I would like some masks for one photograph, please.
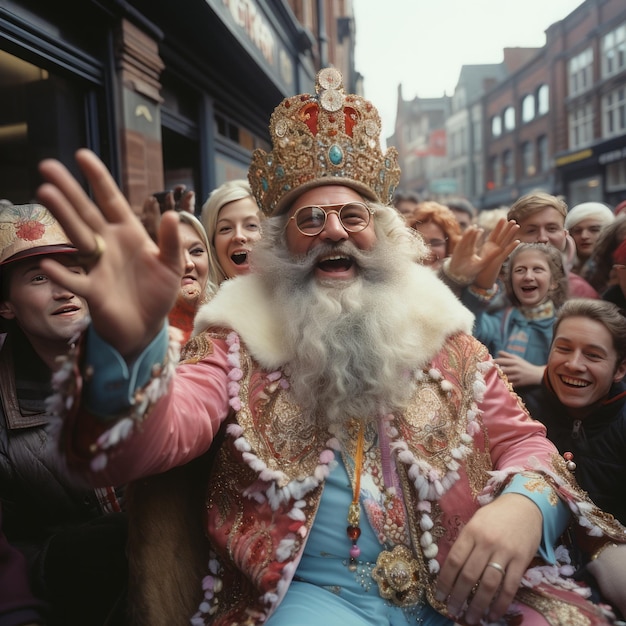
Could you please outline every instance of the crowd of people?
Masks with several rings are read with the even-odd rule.
[[[181,189],[133,210],[99,157],[83,148],[75,156],[92,196],[58,160],[43,160],[37,203],[0,206],[1,438],[0,626],[173,626],[409,625],[594,626],[621,624],[626,616],[626,327],[626,215],[595,201],[568,207],[564,199],[538,190],[487,217],[461,197],[439,202],[396,190],[400,175],[395,148],[381,151],[378,110],[363,97],[345,93],[340,73],[329,67],[318,73],[315,94],[298,94],[278,104],[270,121],[271,150],[253,152],[248,179],[227,182],[212,192],[196,217],[194,191]]]

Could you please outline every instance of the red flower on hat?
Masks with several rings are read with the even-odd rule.
[[[17,238],[29,241],[35,241],[41,239],[45,232],[45,225],[38,221],[34,220],[30,220],[19,223],[16,229]]]

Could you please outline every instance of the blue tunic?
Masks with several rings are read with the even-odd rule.
[[[422,604],[406,609],[393,605],[378,594],[378,588],[370,573],[382,548],[366,516],[362,513],[360,526],[362,533],[358,541],[361,553],[356,573],[348,569],[350,542],[346,534],[348,508],[352,499],[352,487],[343,463],[338,457],[338,463],[326,481],[317,516],[310,533],[303,556],[292,582],[283,601],[267,622],[267,626],[373,626],[448,626],[454,623],[437,612],[427,604]]]

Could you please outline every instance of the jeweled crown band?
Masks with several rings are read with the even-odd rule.
[[[339,184],[353,188],[367,198],[386,204],[390,203],[400,177],[397,150],[392,147],[383,154],[380,145],[381,122],[377,109],[361,96],[344,93],[341,73],[333,68],[325,68],[318,73],[316,83],[316,95],[304,94],[286,98],[273,112],[270,122],[270,133],[273,149],[268,153],[260,149],[254,150],[248,178],[259,207],[267,216],[285,212],[293,199],[308,189],[322,185]]]

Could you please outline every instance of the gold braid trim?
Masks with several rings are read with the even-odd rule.
[[[583,614],[578,607],[569,603],[554,597],[550,597],[536,589],[521,589],[517,594],[515,599],[540,613],[550,626],[591,626],[592,622],[590,618]],[[591,610],[597,610],[589,601],[587,604]],[[607,621],[604,617],[602,621]]]

